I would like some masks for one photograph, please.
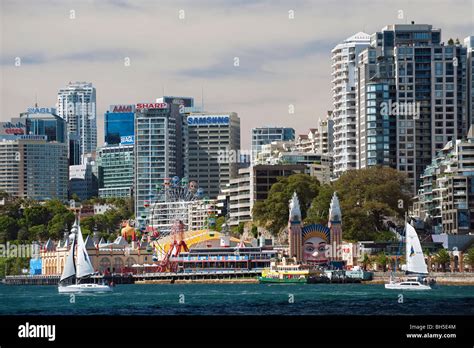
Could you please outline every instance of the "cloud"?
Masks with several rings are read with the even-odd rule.
[[[243,145],[249,147],[250,128],[265,124],[293,126],[301,133],[314,126],[332,105],[330,51],[335,45],[357,32],[364,31],[370,34],[389,24],[414,21],[441,28],[443,40],[453,37],[462,39],[472,33],[472,2],[467,0],[388,0],[384,1],[372,0],[296,0],[171,0],[163,1],[141,0],[0,0],[1,44],[0,55],[0,119],[5,120],[17,115],[33,103],[35,94],[44,106],[55,105],[57,90],[73,80],[90,81],[97,87],[98,120],[110,104],[153,100],[163,93],[194,96],[198,105],[203,87],[207,111],[236,111],[241,118]],[[291,103],[295,104],[296,114],[289,118],[287,106]],[[14,66],[14,57],[22,57],[21,68]],[[295,10],[295,19],[288,19],[288,10]],[[123,63],[125,57],[130,57],[131,64],[128,68]],[[239,67],[234,66],[235,56],[241,61]],[[179,10],[184,10],[185,18],[179,19]],[[398,19],[398,10],[403,10],[404,18]],[[75,19],[70,18],[70,10],[75,10]],[[103,136],[100,125],[99,140]]]

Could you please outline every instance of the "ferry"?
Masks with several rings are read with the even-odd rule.
[[[307,281],[310,276],[317,275],[321,274],[321,272],[316,270],[311,269],[307,266],[299,264],[287,264],[283,259],[283,263],[271,262],[270,268],[263,269],[261,278],[259,276],[259,283],[307,283]]]

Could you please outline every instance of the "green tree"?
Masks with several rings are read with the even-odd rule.
[[[465,255],[465,259],[467,264],[469,265],[471,269],[474,268],[474,247],[470,247],[472,248],[468,249]]]
[[[256,225],[252,225],[251,229],[251,233],[254,238],[258,238],[258,227]]]
[[[386,220],[401,220],[410,201],[409,188],[405,175],[391,168],[385,167],[370,167],[370,168],[359,170],[353,170],[346,172],[334,183],[333,187],[339,197],[342,213],[343,237],[348,240],[375,240],[381,236],[389,236],[383,234],[387,231]]]
[[[443,248],[439,250],[435,257],[435,261],[442,266],[444,273],[446,270],[446,264],[450,262],[451,258],[447,250]]]
[[[46,241],[49,237],[49,234],[47,229],[45,225],[37,225],[30,227],[28,231],[29,231],[30,237],[31,238],[34,240]]]
[[[225,217],[223,216],[221,216],[216,219],[216,231],[221,232],[222,230],[222,226],[225,222]]]
[[[367,267],[371,264],[371,261],[369,255],[366,253],[364,253],[363,256],[361,263],[364,271],[367,271]]]
[[[13,240],[17,238],[18,226],[17,222],[14,218],[7,215],[1,215],[0,218],[0,243],[4,243],[9,240]]]
[[[330,204],[334,191],[331,185],[325,184],[320,187],[318,194],[313,200],[307,214],[305,221],[306,224],[316,223],[319,224],[327,224]]]
[[[255,222],[259,225],[267,228],[274,235],[278,234],[281,230],[288,223],[289,203],[294,191],[298,196],[302,215],[302,219],[306,219],[306,214],[313,200],[319,194],[319,183],[316,178],[310,176],[305,174],[296,174],[286,177],[280,177],[276,183],[271,186],[267,199],[255,202],[253,210],[253,215]]]
[[[377,255],[377,259],[376,259],[378,264],[382,267],[383,272],[384,272],[386,271],[386,267],[389,261],[385,253],[383,252],[382,252]]]

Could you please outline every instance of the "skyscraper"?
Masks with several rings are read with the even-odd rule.
[[[66,120],[68,127],[69,155],[70,165],[80,164],[83,154],[94,152],[96,150],[97,142],[96,115],[96,90],[92,83],[82,82],[70,82],[67,87],[59,90],[57,102],[57,111],[59,116]]]
[[[444,45],[441,41],[441,29],[434,29],[429,25],[412,23],[391,25],[372,35],[370,47],[364,49],[358,57],[356,77],[357,145],[358,168],[379,165],[386,165],[406,173],[415,194],[419,184],[420,176],[435,154],[440,149],[449,141],[467,134],[466,91],[466,49],[459,45]]]
[[[179,106],[174,104],[162,103],[140,103],[136,105],[135,116],[135,156],[134,160],[135,164],[134,182],[135,208],[135,214],[138,220],[143,221],[149,217],[149,212],[145,206],[153,201],[156,194],[156,190],[161,188],[167,178],[171,178],[182,173],[183,169],[180,163],[183,157],[183,153],[177,150],[177,142],[182,142],[177,136],[177,125],[182,124],[182,116],[179,112]]]
[[[467,60],[466,64],[467,80],[467,88],[468,116],[469,123],[470,125],[474,124],[474,36],[470,36],[464,39],[464,45],[466,48]]]
[[[359,32],[340,43],[331,51],[332,57],[333,110],[334,130],[334,172],[335,176],[339,176],[345,171],[357,168],[356,133],[356,111],[355,102],[356,66],[357,58],[360,52],[370,44],[370,35],[362,32]]]
[[[216,199],[220,192],[229,182],[230,178],[237,176],[240,146],[240,119],[236,113],[221,113],[217,114],[203,113],[191,113],[187,118],[188,143],[187,147],[188,167],[188,172],[189,180],[197,182],[199,187],[203,189],[206,196],[212,199]]]

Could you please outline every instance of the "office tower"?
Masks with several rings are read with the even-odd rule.
[[[220,192],[229,182],[230,178],[237,176],[240,147],[240,119],[236,113],[220,113],[216,114],[204,113],[191,113],[187,118],[188,146],[187,144],[188,167],[189,181],[196,181],[199,187],[203,189],[206,196],[212,199],[216,199]]]
[[[53,199],[67,200],[68,163],[67,150],[67,144],[55,142],[48,142],[46,136],[42,135],[20,135],[15,139],[8,139],[3,138],[0,142],[0,190],[4,191],[13,196],[43,201]]]
[[[62,143],[67,143],[67,125],[65,120],[56,114],[56,109],[39,107],[35,106],[30,108],[25,112],[20,114],[20,119],[26,123],[26,135],[45,135],[48,142],[49,141],[54,141]]]
[[[96,90],[92,83],[82,82],[70,82],[66,88],[60,89],[58,93],[57,110],[59,116],[66,120],[68,127],[69,155],[70,163],[72,165],[80,164],[82,156],[87,153],[95,152],[97,144],[96,113]]]
[[[134,176],[134,144],[129,145],[111,145],[98,148],[97,155],[98,178],[99,190],[98,188],[99,197],[105,198],[116,197],[121,197],[125,198],[131,196],[132,192]]]
[[[252,149],[251,147],[252,155],[252,163],[256,160],[258,152],[261,151],[262,146],[270,143],[274,141],[291,141],[295,140],[295,131],[293,128],[283,127],[265,126],[265,127],[252,128]]]
[[[190,113],[199,111],[194,104],[194,98],[181,96],[165,96],[156,99],[156,103],[164,103],[177,106],[177,108],[173,113],[179,115],[174,117],[177,119],[176,128],[176,137],[178,140],[176,144],[176,152],[182,155],[177,156],[177,175],[180,177],[188,177],[189,175],[187,166],[188,164],[188,136],[187,131],[188,131],[186,118]]]
[[[157,190],[162,189],[166,179],[177,175],[181,176],[184,168],[180,164],[183,159],[183,153],[177,150],[177,142],[183,141],[177,137],[178,125],[183,123],[182,116],[179,112],[179,106],[175,104],[161,103],[140,103],[136,105],[135,114],[135,123],[134,166],[135,170],[134,177],[135,215],[139,221],[143,221],[149,218],[150,213],[146,207],[155,200],[157,196]]]
[[[334,135],[334,174],[338,177],[345,171],[357,168],[356,131],[356,114],[355,99],[356,69],[357,57],[362,50],[369,46],[370,40],[370,35],[360,32],[339,43],[331,52],[332,56],[332,76]]]
[[[110,105],[109,109],[104,116],[104,136],[106,145],[112,145],[121,144],[125,145],[134,143],[133,136],[134,138],[134,125],[135,105]]]
[[[406,174],[415,194],[424,168],[431,162],[431,158],[449,141],[465,135],[467,131],[467,114],[465,105],[466,93],[466,75],[465,71],[466,49],[459,45],[445,45],[441,43],[441,29],[433,29],[431,25],[417,24],[388,25],[371,37],[371,46],[365,49],[358,57],[356,82],[357,136],[357,156],[359,169],[377,165],[388,165]]]
[[[466,61],[467,87],[467,99],[468,105],[467,105],[469,125],[474,124],[474,36],[470,36],[464,39],[464,45],[466,48],[466,53],[467,57]]]

